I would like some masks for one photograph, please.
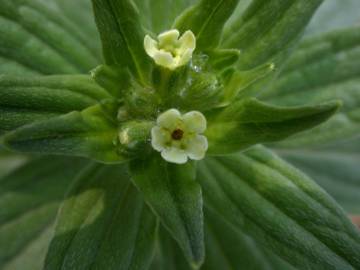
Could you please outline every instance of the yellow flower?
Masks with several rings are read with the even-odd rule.
[[[194,51],[196,47],[196,39],[194,35],[190,30],[185,32],[180,38],[179,30],[173,29],[175,30],[170,30],[158,35],[158,41],[154,40],[148,35],[145,36],[144,43],[145,50],[148,55],[154,60],[156,64],[172,70],[187,64],[191,59]]]
[[[160,115],[157,119],[157,125],[151,129],[151,139],[152,147],[161,153],[161,155],[166,161],[179,164],[183,164],[187,162],[188,158],[195,160],[199,160],[203,159],[208,148],[208,142],[206,137],[200,134],[205,132],[207,124],[205,116],[201,113],[197,111],[193,111],[182,115],[177,109],[170,109]]]

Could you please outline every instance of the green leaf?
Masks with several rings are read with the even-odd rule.
[[[209,141],[209,154],[217,155],[236,152],[255,144],[260,143],[278,141],[296,133],[313,127],[321,123],[326,120],[336,112],[340,105],[339,102],[331,102],[315,106],[292,107],[277,107],[266,104],[254,99],[244,99],[232,104],[224,109],[213,112],[207,115],[208,123],[208,127],[205,134]]]
[[[289,150],[282,149],[277,151],[281,156],[313,178],[321,186],[335,198],[335,199],[348,213],[355,214],[360,214],[360,182],[359,180],[360,170],[359,166],[360,158],[359,150],[360,146],[360,142],[359,138],[354,140],[350,140],[344,143],[323,147],[295,149]]]
[[[131,75],[128,71],[118,67],[119,66],[114,66],[100,65],[91,71],[91,76],[99,85],[105,89],[115,97],[122,98],[124,97],[124,95],[131,86]]]
[[[121,162],[125,161],[128,157],[122,155],[121,150],[121,146],[117,145],[118,140],[118,128],[116,120],[116,116],[118,107],[118,103],[106,103],[90,107],[80,112],[75,111],[68,114],[35,123],[21,127],[3,136],[3,144],[8,148],[14,151],[34,153],[53,154],[68,155],[86,157],[106,163]]]
[[[101,42],[100,37],[94,18],[93,9],[91,1],[87,0],[79,0],[75,1],[71,0],[52,0],[44,2],[45,1],[40,1],[44,4],[48,4],[49,6],[54,12],[52,12],[50,17],[60,24],[64,25],[64,28],[67,28],[74,36],[76,35],[83,43],[85,45],[92,51],[94,56],[99,59],[98,64],[102,63]],[[32,0],[26,0],[29,2],[37,2]]]
[[[202,198],[200,186],[195,180],[195,168],[193,163],[189,162],[185,165],[176,165],[168,163],[161,158],[160,155],[157,154],[144,160],[136,160],[131,163],[131,169],[134,183],[143,194],[145,199],[165,227],[180,246],[189,262],[193,268],[199,268],[204,260],[203,225]]]
[[[148,81],[150,73],[150,62],[148,57],[145,52],[143,45],[145,34],[141,27],[138,11],[131,0],[92,0],[97,24],[101,37],[103,48],[103,52],[106,64],[111,65],[118,65],[122,67],[128,67],[133,73],[137,77],[144,83]]]
[[[359,8],[360,10],[360,2],[357,0],[348,0],[345,2],[341,0],[328,0],[323,3],[314,16],[311,21],[306,30],[306,35],[311,35],[323,33],[331,31],[337,29],[341,29],[347,27],[353,26],[359,21],[360,17]]]
[[[102,100],[111,98],[110,94],[93,82],[89,76],[85,75],[63,75],[36,77],[17,77],[4,75],[0,76],[0,131],[8,131],[32,122],[46,119],[76,110],[82,110],[97,103]]]
[[[261,80],[266,78],[270,75],[275,71],[275,65],[271,63],[269,64],[265,64],[250,70],[244,71],[237,70],[231,75],[226,84],[224,91],[224,98],[223,105],[227,105],[234,101],[234,100],[252,96],[250,87]],[[257,91],[260,89],[256,89]]]
[[[312,104],[321,102],[325,102],[332,99],[339,99],[343,101],[343,106],[341,110],[333,119],[313,130],[295,137],[284,143],[284,146],[291,147],[300,147],[308,145],[315,145],[321,143],[327,143],[338,140],[352,137],[360,133],[360,63],[360,27],[353,27],[321,36],[312,38],[304,41],[299,48],[293,55],[278,79],[273,85],[269,92],[264,92],[263,99],[275,104],[291,106],[295,105]]]
[[[299,269],[357,269],[360,265],[360,259],[358,255],[360,251],[360,235],[358,230],[348,219],[341,208],[335,203],[333,199],[310,179],[262,147],[256,147],[242,154],[220,158],[209,158],[199,164],[199,173],[198,177],[204,192],[205,204],[235,227],[242,230],[275,253]]]
[[[52,231],[52,227],[56,214],[59,205],[64,196],[65,190],[67,189],[73,178],[86,163],[84,160],[73,158],[64,159],[55,157],[45,157],[27,162],[12,173],[0,179],[0,268],[4,270],[12,270],[21,269],[28,270],[41,269]]]
[[[183,32],[190,30],[195,34],[197,42],[197,48],[200,50],[208,50],[217,47],[220,41],[223,28],[226,22],[229,18],[238,4],[238,0],[202,0],[182,13],[175,21],[174,28],[176,28]]]
[[[211,211],[205,211],[206,223],[205,237],[206,243],[206,259],[202,270],[235,269],[268,270],[266,269],[283,270],[293,270],[294,268],[267,250],[262,247],[252,239],[240,231],[233,228],[220,217]]]
[[[239,60],[241,53],[239,50],[235,49],[216,49],[209,52],[209,60],[211,64],[212,67],[218,70],[225,70],[229,68],[233,65]]]
[[[191,269],[191,268],[184,256],[182,251],[177,243],[166,230],[160,225],[158,239],[155,252],[155,255],[153,259],[151,267],[148,269],[155,270],[187,270]]]
[[[127,171],[124,166],[106,166],[93,164],[80,174],[63,203],[57,219],[57,223],[54,237],[51,242],[44,268],[53,270],[60,269],[147,269],[151,261],[154,246],[157,223],[155,217],[147,207],[140,194],[130,183]]]
[[[66,28],[67,24],[59,24],[57,20],[52,18],[53,12],[43,4],[39,3],[38,1],[20,0],[1,0],[2,10],[1,14],[6,18],[17,23],[36,38],[43,42],[48,46],[52,48],[70,64],[78,70],[83,72],[87,72],[92,67],[98,63],[98,61],[86,45],[80,40],[75,35]]]
[[[149,0],[134,0],[140,13],[140,17],[143,25],[154,33],[160,33],[167,30],[170,30],[175,19],[182,11],[188,7],[198,0],[179,0],[175,1],[169,0],[159,0],[155,1]],[[163,11],[166,10],[166,12]]]
[[[0,74],[8,74],[22,76],[36,76],[40,75],[40,73],[25,66],[17,62],[16,61],[3,56],[0,56]]]
[[[0,149],[0,177],[2,177],[6,175],[12,171],[17,168],[24,163],[27,159],[26,157],[22,155],[18,155],[10,153],[11,152],[5,151],[1,146]]]
[[[298,39],[310,20],[316,10],[323,1],[319,0],[306,1],[300,0],[254,0],[243,15],[234,20],[226,27],[222,45],[227,48],[237,48],[241,50],[242,54],[239,60],[239,68],[243,70],[251,69],[267,62],[273,62],[278,66],[290,49]]]
[[[259,245],[252,239],[241,232],[235,230],[230,226],[224,222],[222,218],[209,211],[205,211],[205,232],[206,256],[204,264],[201,268],[202,270],[237,269],[266,270],[295,270],[291,266]],[[167,232],[161,227],[159,233],[159,237],[154,259],[152,263],[151,270],[189,270],[190,268],[177,244]]]
[[[20,74],[21,71],[25,71],[27,75],[36,74],[64,74],[85,72],[98,63],[99,61],[89,49],[86,42],[80,37],[78,28],[61,15],[54,7],[54,3],[50,5],[44,2],[29,0],[1,0],[0,23],[0,33],[2,37],[0,44],[0,55],[5,61],[5,65],[4,69],[6,74]],[[7,71],[5,67],[9,65],[13,70]]]

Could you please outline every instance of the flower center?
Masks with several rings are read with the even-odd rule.
[[[175,129],[172,133],[171,135],[172,139],[177,140],[181,140],[183,138],[183,134],[184,134],[183,130],[179,129]]]

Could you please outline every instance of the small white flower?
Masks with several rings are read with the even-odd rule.
[[[151,139],[152,147],[161,153],[161,155],[166,161],[179,164],[183,164],[187,162],[188,158],[195,160],[199,160],[203,159],[208,148],[208,142],[206,137],[200,134],[205,132],[207,125],[206,119],[204,115],[196,110],[182,115],[177,109],[171,109],[159,115],[157,119],[157,125],[151,129]]]
[[[158,41],[154,40],[148,35],[145,36],[144,43],[145,50],[148,55],[153,58],[156,64],[167,68],[173,70],[181,66],[185,65],[189,62],[196,47],[196,39],[194,35],[190,30],[185,32],[181,37],[178,30],[174,29],[165,32],[158,35]]]

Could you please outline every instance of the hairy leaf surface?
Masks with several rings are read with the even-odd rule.
[[[143,194],[146,201],[159,218],[163,225],[170,233],[180,246],[189,262],[194,268],[198,268],[202,263],[204,259],[204,244],[202,198],[201,190],[199,185],[195,180],[195,168],[193,163],[189,162],[184,165],[177,165],[168,163],[157,154],[146,160],[135,160],[131,165],[134,183]]]
[[[114,269],[146,269],[150,263],[153,251],[156,228],[156,218],[147,207],[141,196],[130,183],[127,171],[124,166],[108,166],[93,164],[80,174],[75,183],[71,188],[66,200],[62,204],[57,220],[54,238],[51,242],[45,263],[44,269],[54,270],[59,269]]]
[[[236,228],[240,228],[253,237],[258,241],[299,269],[359,269],[360,234],[357,228],[350,222],[341,208],[336,204],[334,200],[309,178],[262,147],[258,147],[239,155],[206,160],[200,164],[198,179],[201,183],[205,197],[205,204],[223,217]]]
[[[255,99],[245,99],[234,103],[222,110],[211,113],[207,116],[209,124],[205,134],[209,140],[209,154],[217,155],[236,152],[257,143],[270,142],[281,140],[293,134],[313,127],[321,123],[326,120],[335,113],[339,106],[339,102],[332,102],[315,106],[293,107],[278,107],[263,103]]]

